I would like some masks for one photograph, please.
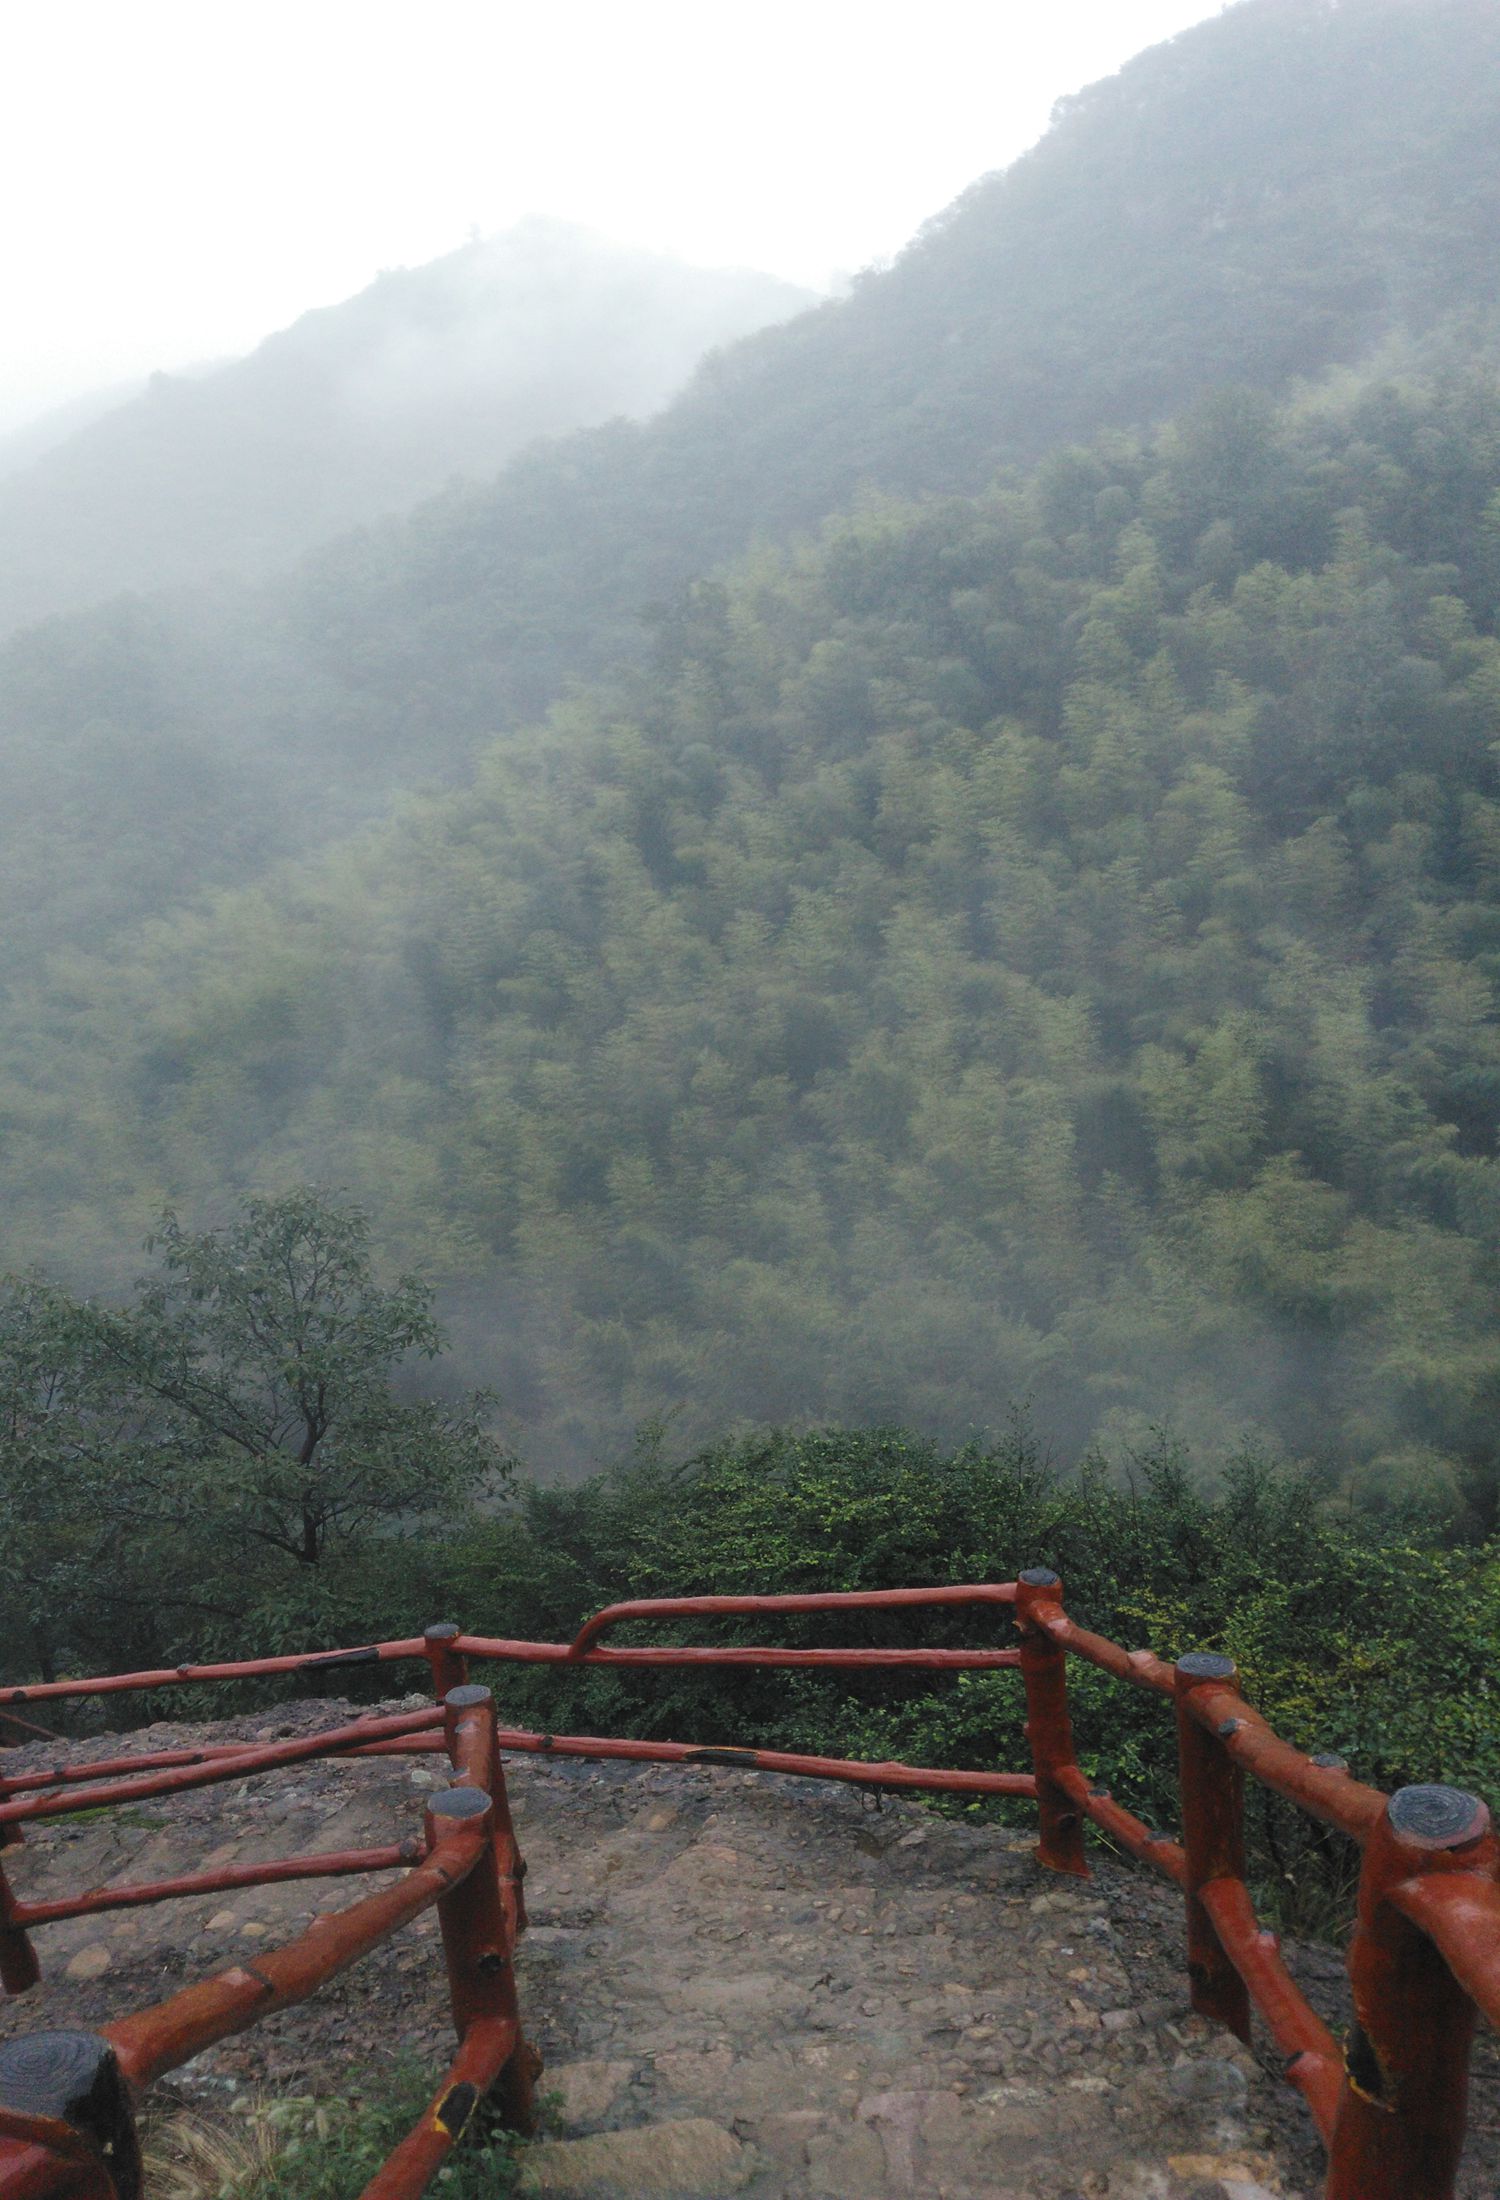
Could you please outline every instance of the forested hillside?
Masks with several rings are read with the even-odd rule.
[[[1068,105],[1038,151],[976,189],[853,297],[726,352],[658,422],[572,438],[336,548],[264,591],[119,605],[22,635],[6,658],[0,909],[14,945],[5,1015],[9,1246],[95,1289],[165,1196],[208,1216],[236,1189],[343,1185],[372,1210],[383,1245],[441,1274],[465,1372],[496,1382],[522,1449],[549,1466],[596,1459],[641,1420],[676,1412],[683,1442],[744,1418],[897,1419],[953,1437],[1029,1398],[1046,1438],[1071,1452],[1168,1421],[1212,1459],[1250,1433],[1371,1503],[1419,1490],[1468,1527],[1494,1518],[1500,831],[1500,372],[1492,240],[1500,230],[1500,15],[1479,0],[1247,0]]]
[[[477,356],[475,285],[495,247],[385,280],[351,306],[308,318],[236,370],[150,394],[116,418],[133,451],[98,529],[70,501],[69,556],[124,542],[136,586],[161,570],[153,544],[193,542],[194,593],[120,602],[36,628],[0,655],[0,922],[24,959],[154,915],[346,832],[401,788],[461,777],[487,739],[535,720],[568,682],[644,652],[652,614],[755,537],[814,527],[869,485],[902,493],[978,493],[1001,462],[1029,463],[1065,440],[1165,416],[1228,379],[1274,392],[1341,362],[1404,364],[1424,348],[1491,351],[1500,210],[1500,18],[1486,0],[1245,0],[1068,103],[1036,150],[974,188],[851,295],[724,350],[653,424],[615,423],[529,451],[486,487],[455,487],[407,518],[360,531],[261,589],[205,584],[259,528],[222,498],[288,496],[301,524],[343,475],[359,437],[333,398],[362,376],[395,401],[401,352],[462,382]],[[393,466],[409,425],[426,464],[459,464],[437,411],[412,424],[395,405],[381,431]],[[46,565],[55,518],[21,520],[0,491],[15,559],[31,587]],[[477,398],[472,389],[452,428],[471,454]],[[65,472],[95,447],[87,436],[52,458]]]
[[[850,296],[726,350],[656,422],[581,438],[509,471],[493,485],[330,559],[314,602],[325,634],[395,711],[426,683],[434,651],[457,644],[477,662],[473,700],[493,724],[532,714],[568,675],[639,645],[639,612],[750,539],[815,525],[869,484],[900,493],[978,491],[1002,463],[1028,464],[1068,440],[1164,419],[1225,380],[1273,391],[1462,317],[1477,334],[1499,303],[1500,14],[1484,0],[1239,0],[1220,17],[1139,56],[1117,75],[1061,103],[1048,136],[1008,169],[983,179],[926,227],[890,269],[864,277]]]
[[[241,360],[185,375],[157,374],[149,385],[15,469],[0,445],[0,631],[121,592],[194,582],[205,574],[265,574],[360,522],[400,512],[457,476],[485,480],[529,442],[625,415],[645,417],[674,396],[705,352],[808,307],[812,294],[752,270],[694,268],[657,254],[624,248],[560,222],[533,219],[420,267],[389,270],[357,297],[306,314]]]
[[[443,1266],[472,1315],[468,1346],[546,1456],[590,1455],[641,1417],[679,1406],[692,1435],[738,1416],[902,1417],[953,1434],[1030,1396],[1047,1433],[1069,1448],[1166,1417],[1210,1450],[1251,1424],[1372,1496],[1419,1484],[1484,1517],[1497,1494],[1494,1452],[1500,828],[1500,384],[1477,371],[1280,411],[1252,393],[1223,392],[1154,439],[1108,439],[976,500],[871,505],[802,552],[761,555],[691,594],[664,629],[653,668],[558,709],[544,730],[490,752],[471,791],[411,808],[393,831],[68,975],[82,1045],[37,1057],[58,1091],[92,1093],[89,1129],[51,1162],[85,1210],[105,1183],[190,1190],[311,1176],[350,1185],[403,1247]],[[25,1174],[35,1181],[58,1128],[44,1116]]]

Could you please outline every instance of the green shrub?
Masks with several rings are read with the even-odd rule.
[[[592,1608],[627,1597],[790,1590],[852,1590],[1013,1577],[1026,1566],[1051,1563],[1064,1577],[1068,1610],[1087,1627],[1170,1658],[1197,1647],[1233,1655],[1249,1696],[1294,1747],[1340,1752],[1358,1777],[1385,1788],[1438,1778],[1500,1795],[1500,1739],[1493,1719],[1500,1629],[1500,1565],[1494,1545],[1445,1547],[1418,1515],[1371,1517],[1324,1504],[1309,1481],[1246,1455],[1206,1494],[1179,1451],[1166,1441],[1113,1475],[1097,1461],[1058,1476],[1019,1424],[1000,1444],[950,1452],[898,1430],[763,1433],[722,1443],[675,1470],[651,1458],[571,1489],[537,1488],[453,1549],[443,1570],[451,1614],[475,1631],[566,1640]],[[559,1671],[555,1666],[493,1669],[502,1719],[558,1732],[623,1733],[973,1767],[1026,1769],[1023,1692],[1017,1675],[773,1671]],[[1176,1746],[1170,1706],[1074,1660],[1068,1678],[1079,1760],[1124,1802],[1165,1830],[1176,1826]],[[1333,1923],[1352,1890],[1350,1846],[1271,1799],[1252,1795],[1247,1823],[1260,1896],[1285,1923]],[[912,1645],[1014,1640],[1008,1617],[950,1609],[624,1630],[617,1639]]]
[[[248,2182],[235,2186],[233,2200],[354,2200],[427,2109],[435,2089],[432,2073],[403,2064],[369,2073],[357,2092],[335,2099],[292,2098],[264,2109],[260,2119],[272,2138],[268,2162],[263,2161]],[[501,2200],[516,2190],[519,2170],[516,2140],[496,2130],[482,2105],[431,2186],[447,2200]]]

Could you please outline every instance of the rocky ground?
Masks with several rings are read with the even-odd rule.
[[[517,1757],[508,1763],[514,1812],[531,1870],[519,1978],[527,2024],[545,2056],[559,2133],[529,2150],[531,2185],[556,2200],[632,2195],[867,2200],[1313,2200],[1322,2156],[1272,2051],[1253,2055],[1188,2012],[1180,1962],[1181,1906],[1172,1892],[1101,1853],[1093,1882],[1058,1881],[1033,1864],[1030,1837],[889,1802],[877,1813],[857,1791],[727,1770],[605,1766]],[[438,1759],[301,1765],[249,1782],[38,1827],[3,1859],[18,1892],[36,1897],[265,1856],[388,1842],[414,1832]],[[44,1983],[0,2012],[0,2031],[98,2024],[297,1931],[320,1909],[355,1899],[366,1881],[289,1884],[63,1923],[37,1933]],[[417,2054],[438,2076],[451,2049],[437,1930],[429,1914],[317,1996],[205,2054],[173,2081],[188,2099],[226,2107],[240,2091],[339,2092],[385,2057]],[[155,1728],[127,1738],[129,1748],[308,1731],[343,1715],[327,1700],[215,1726]],[[1482,2068],[1462,2200],[1490,2200],[1500,2186],[1500,2090],[1490,2058]],[[1298,1949],[1291,1958],[1312,1998],[1341,2021],[1337,1956]],[[55,1744],[8,1753],[7,1770],[58,1760]]]

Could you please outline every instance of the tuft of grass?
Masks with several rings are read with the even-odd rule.
[[[430,2103],[439,2081],[434,2073],[406,2063],[367,2074],[347,2095],[321,2099],[305,2096],[250,2102],[225,2123],[185,2111],[169,2115],[147,2130],[145,2148],[146,2189],[154,2200],[354,2200]],[[482,2108],[432,2183],[445,2200],[502,2200],[516,2191],[519,2174],[518,2141],[496,2130]]]
[[[144,2188],[157,2200],[241,2200],[241,2196],[273,2192],[278,2140],[263,2111],[256,2110],[232,2127],[185,2109],[148,2122],[143,2135]]]

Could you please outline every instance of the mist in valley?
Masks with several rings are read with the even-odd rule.
[[[534,218],[497,237],[474,241],[421,268],[390,270],[359,296],[309,312],[241,360],[182,374],[156,373],[142,392],[103,408],[70,434],[58,430],[88,399],[38,424],[50,447],[17,464],[0,444],[0,632],[123,594],[193,585],[220,575],[257,577],[287,566],[319,542],[434,494],[452,479],[485,479],[535,439],[660,409],[708,351],[809,306],[809,291],[747,270],[693,269],[665,256],[617,246],[570,224]],[[24,428],[6,441],[26,450]]]
[[[787,276],[606,239],[571,219],[532,216],[317,304],[239,357],[46,408],[0,447],[0,912],[5,926],[5,1257],[86,1296],[123,1294],[164,1204],[203,1227],[304,1184],[368,1212],[379,1258],[430,1277],[451,1340],[434,1395],[493,1385],[506,1441],[544,1474],[574,1476],[625,1456],[643,1424],[681,1452],[760,1423],[900,1424],[957,1443],[1024,1409],[1057,1459],[1124,1458],[1173,1431],[1208,1475],[1247,1443],[1351,1503],[1428,1506],[1464,1534],[1490,1526],[1500,1487],[1494,1447],[1500,653],[1497,20],[1482,0],[1243,0],[1198,22],[1142,20],[1139,57],[1068,94],[1036,147],[997,146],[964,193],[828,298]]]

